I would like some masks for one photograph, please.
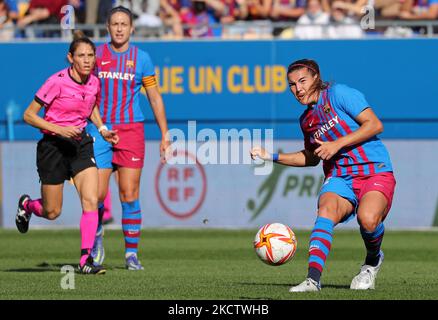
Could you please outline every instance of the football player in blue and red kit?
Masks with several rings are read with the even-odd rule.
[[[317,217],[310,237],[307,279],[300,284],[290,288],[289,292],[301,292],[318,291],[322,288],[320,280],[324,265],[331,248],[334,227],[339,223],[345,222],[356,216],[367,252],[366,258],[359,272],[352,280],[350,288],[358,290],[374,289],[376,277],[384,258],[381,248],[384,232],[383,222],[390,210],[396,182],[393,173],[393,169],[387,149],[377,135],[383,131],[383,125],[373,111],[362,93],[357,90],[341,84],[330,84],[322,81],[318,64],[314,60],[305,59],[296,61],[289,65],[287,75],[290,89],[299,103],[307,107],[300,119],[301,128],[304,135],[304,150],[293,153],[270,154],[260,147],[253,148],[250,155],[254,158],[259,157],[265,160],[272,160],[281,164],[295,167],[316,166],[322,159],[325,180],[319,193]]]

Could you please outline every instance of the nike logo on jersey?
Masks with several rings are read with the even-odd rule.
[[[112,62],[110,61],[102,61],[101,65],[106,65]]]
[[[142,159],[138,158],[132,157],[132,161],[139,161]]]
[[[309,123],[309,127],[312,127],[313,123],[313,120]]]

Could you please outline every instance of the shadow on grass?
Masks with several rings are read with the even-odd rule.
[[[323,283],[322,288],[327,288],[342,289],[346,289],[350,290],[350,286],[348,285],[334,285],[328,284],[324,284]]]
[[[66,266],[70,266],[74,268],[75,272],[77,271],[78,263],[78,262],[52,264],[45,262],[44,262],[37,265],[33,268],[22,268],[6,269],[2,271],[5,272],[20,272],[24,273],[53,272],[60,272],[62,267]],[[120,269],[122,268],[116,267],[111,267],[105,266],[105,269],[108,270],[116,269]]]
[[[114,266],[110,268],[106,268],[108,269],[117,270],[127,270],[125,266],[124,265],[122,266]]]
[[[284,282],[283,284],[277,283],[264,283],[246,282],[241,282],[236,284],[240,285],[244,285],[257,286],[271,286],[288,287],[292,285],[289,283],[285,284]]]
[[[284,284],[278,283],[258,283],[250,282],[242,283],[242,282],[237,284],[242,285],[259,286],[263,286],[282,287],[287,287],[287,288],[298,285],[299,283],[294,284],[288,283],[287,284],[283,283]],[[322,288],[326,288],[343,289],[350,289],[350,286],[348,285],[344,285],[326,284],[322,284]]]
[[[77,267],[77,262],[75,263],[52,264],[46,263],[48,262],[44,262],[39,264],[34,268],[21,268],[7,269],[3,271],[6,272],[21,272],[25,273],[30,272],[60,272],[61,268],[68,265],[71,266],[76,269]]]

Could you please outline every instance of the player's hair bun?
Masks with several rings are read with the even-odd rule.
[[[83,31],[79,30],[75,30],[73,33],[73,41],[83,38],[87,38],[84,33]]]
[[[70,45],[69,49],[69,53],[73,55],[74,55],[74,53],[80,43],[84,43],[88,44],[92,47],[94,52],[96,51],[96,48],[94,43],[85,35],[83,31],[79,30],[75,30],[73,33],[73,40]]]

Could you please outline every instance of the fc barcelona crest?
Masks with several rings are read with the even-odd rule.
[[[132,69],[134,66],[134,61],[132,60],[127,60],[126,63],[126,67],[129,68],[131,67]]]
[[[326,113],[330,113],[331,111],[330,106],[327,104],[325,104],[323,108],[324,112]]]

